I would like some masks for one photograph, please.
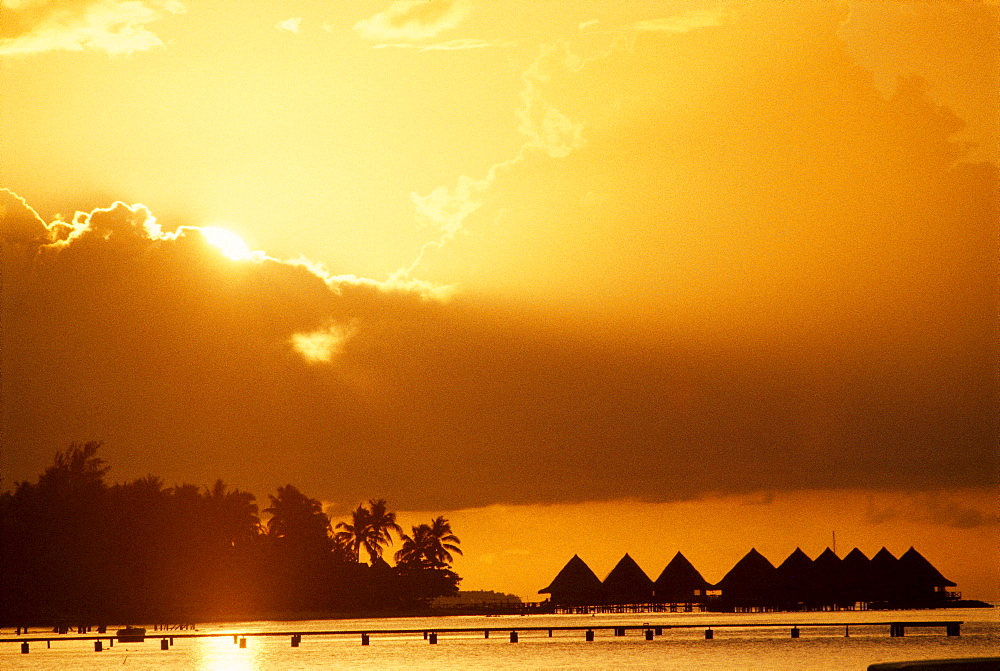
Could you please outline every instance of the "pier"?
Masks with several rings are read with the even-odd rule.
[[[702,630],[706,641],[714,640],[716,631],[736,629],[761,629],[786,630],[791,638],[801,638],[806,630],[842,630],[845,636],[850,636],[851,627],[888,627],[888,634],[893,637],[905,636],[907,628],[930,628],[943,629],[946,636],[960,636],[962,621],[891,621],[887,622],[806,622],[793,624],[772,622],[758,623],[678,623],[604,624],[557,626],[520,626],[377,629],[363,629],[243,632],[235,631],[203,633],[156,633],[126,640],[115,635],[24,636],[0,639],[0,643],[18,643],[23,654],[30,653],[32,643],[51,647],[52,641],[93,641],[95,652],[103,651],[105,642],[111,648],[118,642],[136,643],[148,639],[159,639],[161,650],[168,651],[176,639],[207,638],[233,638],[233,643],[242,648],[247,647],[248,639],[281,637],[289,638],[291,647],[299,647],[307,637],[355,638],[362,645],[368,645],[379,636],[406,636],[421,637],[430,644],[438,644],[445,635],[477,635],[488,640],[493,633],[505,636],[510,643],[519,643],[521,634],[532,633],[549,638],[556,632],[579,633],[583,641],[592,642],[599,632],[609,637],[625,637],[631,633],[640,635],[647,641],[652,641],[666,630]]]

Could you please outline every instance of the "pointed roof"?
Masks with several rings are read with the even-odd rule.
[[[711,586],[681,552],[677,552],[673,558],[666,566],[654,583],[655,587],[658,591],[662,589],[675,589],[680,588],[693,590],[698,589],[707,589]]]
[[[842,561],[842,565],[848,574],[858,571],[866,571],[869,569],[871,560],[856,547],[846,555]]]
[[[884,545],[872,558],[872,563],[882,566],[893,566],[898,560]]]
[[[838,569],[841,565],[843,560],[836,555],[828,546],[813,562],[814,566],[821,570]]]
[[[644,603],[649,601],[652,596],[653,582],[645,573],[627,552],[602,582],[606,598],[613,603]]]
[[[914,580],[933,586],[955,586],[957,584],[945,578],[933,565],[911,546],[898,560],[898,566],[901,573]]]
[[[539,590],[539,594],[547,593],[551,594],[559,592],[576,594],[593,592],[598,593],[601,589],[601,582],[597,576],[579,556],[575,554],[553,580],[548,587]]]
[[[812,570],[813,566],[813,560],[808,557],[801,549],[797,547],[777,568],[778,572],[785,575],[799,575]]]
[[[716,586],[724,589],[747,585],[767,585],[773,581],[776,569],[767,559],[753,547],[723,578]]]

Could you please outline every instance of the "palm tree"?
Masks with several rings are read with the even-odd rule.
[[[277,539],[284,539],[297,545],[329,548],[331,544],[328,534],[330,527],[328,517],[323,513],[321,504],[318,500],[307,497],[291,484],[277,488],[277,496],[269,495],[271,506],[262,511],[271,515],[266,525],[268,536]]]
[[[359,561],[360,546],[368,544],[367,540],[370,533],[370,512],[361,503],[351,514],[351,523],[339,522],[336,526],[337,530],[334,535],[334,544],[346,549],[354,561]]]
[[[462,541],[453,534],[450,524],[446,518],[440,516],[431,521],[431,525],[423,524],[412,528],[413,536],[402,535],[403,544],[401,550],[394,555],[397,563],[406,566],[417,568],[446,568],[453,560],[452,551],[462,556],[462,552],[458,545]]]
[[[339,522],[336,527],[335,541],[349,548],[355,560],[359,562],[360,548],[364,547],[373,564],[382,554],[383,546],[392,544],[392,530],[403,537],[402,529],[396,522],[396,513],[387,510],[387,503],[385,499],[373,499],[368,502],[370,509],[362,503],[352,512],[351,523]]]

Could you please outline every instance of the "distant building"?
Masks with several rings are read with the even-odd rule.
[[[578,555],[574,555],[546,588],[539,590],[539,594],[549,594],[551,603],[558,605],[583,606],[603,603],[603,592],[602,583],[596,575]]]
[[[627,552],[605,579],[602,585],[605,602],[609,604],[638,604],[651,603],[653,599],[653,582],[630,556]]]
[[[773,608],[778,600],[777,596],[778,576],[774,565],[755,549],[751,549],[723,578],[716,586],[721,592],[721,603],[726,609],[749,610]]]
[[[681,552],[677,552],[661,573],[654,583],[654,601],[658,603],[671,603],[686,604],[705,603],[711,586]]]
[[[550,602],[558,606],[606,607],[611,608],[639,604],[651,610],[662,610],[664,604],[696,604],[710,610],[742,611],[765,610],[814,610],[939,607],[961,597],[948,589],[957,586],[941,574],[931,563],[912,547],[898,559],[885,546],[870,559],[856,547],[841,559],[828,547],[813,561],[798,547],[777,567],[753,548],[713,587],[679,551],[655,581],[651,581],[628,553],[621,559],[602,584],[590,568],[575,554],[549,586],[538,592],[551,595]]]
[[[813,561],[799,547],[776,568],[776,588],[775,593],[776,605],[783,610],[803,610],[807,609],[818,600],[816,594],[818,582],[816,578],[816,567]]]

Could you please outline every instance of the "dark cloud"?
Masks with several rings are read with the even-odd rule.
[[[959,120],[930,102],[918,81],[908,81],[887,101],[846,55],[834,32],[843,16],[816,12],[786,31],[777,16],[753,16],[685,33],[645,32],[631,46],[590,61],[551,58],[528,88],[551,127],[529,134],[536,148],[572,129],[559,151],[533,151],[454,198],[478,200],[469,208],[442,195],[472,233],[431,252],[439,269],[478,268],[535,294],[534,307],[461,294],[442,302],[425,288],[325,277],[304,266],[268,259],[228,261],[191,228],[160,234],[141,207],[117,206],[50,230],[11,194],[4,195],[3,374],[3,481],[32,477],[69,441],[103,439],[117,478],[157,473],[169,479],[208,482],[217,477],[261,493],[291,481],[314,496],[346,505],[378,495],[405,509],[628,498],[668,501],[721,493],[754,493],[838,487],[911,491],[994,486],[997,472],[996,283],[997,170],[993,165],[961,164],[962,150],[949,140]],[[309,335],[330,360],[308,360],[292,343]],[[659,68],[664,90],[642,91]],[[41,245],[46,235],[69,238],[60,245]]]

